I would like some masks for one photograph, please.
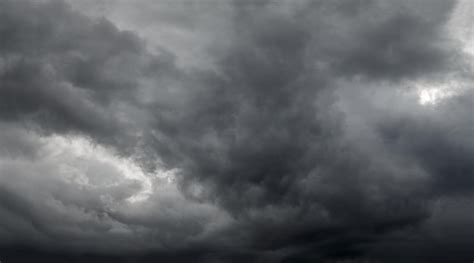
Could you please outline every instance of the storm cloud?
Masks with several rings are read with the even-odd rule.
[[[0,260],[7,262],[29,262],[33,259],[48,262],[157,262],[463,262],[472,260],[474,166],[470,160],[474,154],[472,68],[474,39],[471,29],[474,6],[467,1],[389,0],[320,1],[316,0],[225,1],[122,1],[0,0]]]

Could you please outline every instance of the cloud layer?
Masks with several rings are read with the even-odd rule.
[[[466,15],[459,18],[460,9],[473,8],[464,2],[446,1],[195,1],[69,1],[0,0],[0,259],[9,262],[28,262],[34,257],[54,262],[144,262],[157,261],[241,262],[438,262],[471,260],[472,208],[473,174],[472,107],[470,35],[462,29],[473,20]]]

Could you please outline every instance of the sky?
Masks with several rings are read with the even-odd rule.
[[[0,0],[0,259],[1,263],[32,262],[207,262],[312,262],[335,263],[410,262],[471,262],[474,258],[474,62],[474,3],[470,0],[73,0]]]

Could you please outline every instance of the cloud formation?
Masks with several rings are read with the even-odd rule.
[[[0,0],[0,258],[13,262],[30,262],[28,254],[54,262],[130,262],[168,261],[229,262],[437,262],[470,260],[471,206],[473,185],[471,157],[473,153],[472,127],[471,53],[453,31],[453,17],[463,5],[454,1],[203,1],[78,1]],[[432,88],[448,94],[436,100],[425,97],[431,104],[420,104],[420,94],[431,94]]]

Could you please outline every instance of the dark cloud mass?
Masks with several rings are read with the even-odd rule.
[[[474,22],[468,14],[474,7],[465,1],[418,0],[254,1],[123,1],[0,0],[0,261],[6,262],[276,262],[472,262],[474,166],[471,161],[474,152],[472,70],[472,34],[464,25]]]

